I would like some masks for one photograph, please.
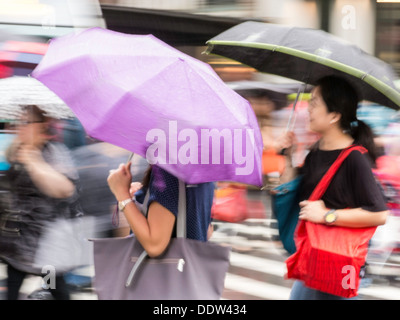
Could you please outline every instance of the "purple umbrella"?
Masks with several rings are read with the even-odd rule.
[[[57,94],[73,111],[91,136],[121,147],[147,158],[149,163],[158,165],[189,184],[216,181],[233,181],[262,186],[261,161],[263,143],[255,115],[249,103],[228,87],[208,65],[173,48],[151,35],[129,35],[98,28],[92,28],[80,33],[68,35],[51,41],[48,51],[32,75]]]

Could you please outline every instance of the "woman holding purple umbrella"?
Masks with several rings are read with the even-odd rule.
[[[119,208],[124,214],[130,226],[132,231],[150,257],[156,257],[162,254],[168,246],[171,237],[175,237],[178,208],[179,180],[174,176],[157,166],[150,166],[143,181],[143,185],[139,183],[132,183],[132,177],[130,171],[131,162],[127,164],[121,164],[117,170],[112,170],[108,178],[108,185],[118,201]],[[203,241],[207,241],[210,235],[211,217],[211,207],[213,202],[214,190],[214,183],[204,183],[195,185],[186,185],[187,213],[187,238]],[[135,204],[135,201],[142,205],[147,192],[149,190],[148,212],[146,218]]]

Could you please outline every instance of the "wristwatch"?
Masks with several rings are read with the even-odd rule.
[[[337,219],[337,214],[335,209],[332,209],[328,211],[324,216],[325,223],[329,225],[333,224]]]
[[[122,201],[120,201],[118,203],[118,209],[121,211],[123,211],[128,203],[133,202],[133,199],[130,198]]]

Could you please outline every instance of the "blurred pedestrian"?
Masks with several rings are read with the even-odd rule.
[[[82,146],[71,151],[74,160],[79,174],[80,184],[80,198],[82,203],[82,207],[86,218],[90,217],[94,219],[95,228],[95,234],[90,237],[107,237],[122,236],[122,233],[126,231],[124,225],[120,222],[118,226],[114,226],[112,222],[112,213],[116,203],[114,195],[110,190],[107,183],[107,179],[110,170],[116,168],[121,163],[127,160],[131,153],[125,149],[103,142],[97,142],[89,145]],[[135,155],[132,159],[131,172],[133,177],[133,181],[141,181],[149,163],[142,157]]]
[[[310,121],[310,129],[320,134],[321,138],[312,148],[306,158],[303,166],[298,170],[303,176],[302,184],[300,188],[300,205],[301,209],[299,219],[319,224],[352,228],[362,228],[378,226],[385,224],[387,213],[387,207],[381,191],[372,173],[372,168],[375,164],[376,156],[372,130],[362,121],[358,120],[356,114],[358,102],[357,94],[351,85],[343,79],[337,77],[329,76],[320,80],[312,92],[312,98],[309,105]],[[362,146],[368,150],[368,154],[364,155],[357,151],[351,153],[339,169],[321,200],[312,202],[307,200],[323,176],[344,149],[354,144]],[[294,300],[315,299],[344,299],[337,296],[331,295],[306,287],[303,282],[296,280],[293,286],[290,299]],[[281,138],[278,143],[282,149],[289,148],[286,153],[290,158],[290,149],[293,145],[294,138],[293,133],[288,133]],[[325,277],[329,277],[328,269]]]
[[[171,237],[175,236],[175,227],[178,210],[179,186],[179,180],[174,176],[157,166],[150,166],[142,183],[135,183],[131,184],[132,178],[130,171],[131,162],[127,164],[121,164],[117,170],[112,170],[108,178],[108,183],[111,190],[119,202],[132,231],[150,257],[156,257],[162,254],[169,244]],[[204,183],[195,185],[186,185],[187,212],[187,238],[203,241],[207,241],[210,235],[211,217],[211,208],[213,200],[214,190],[214,183]],[[147,219],[140,211],[131,198],[135,193],[137,202],[143,204],[147,190],[149,190],[148,212]]]
[[[4,232],[0,241],[12,241],[12,250],[2,253],[2,258],[7,264],[8,277],[7,284],[8,288],[7,299],[12,300],[18,299],[19,291],[25,276],[31,274],[43,276],[42,267],[35,264],[35,257],[41,236],[44,234],[46,225],[57,218],[62,216],[67,218],[72,217],[77,209],[78,194],[77,189],[78,176],[68,151],[64,145],[50,141],[51,135],[49,131],[51,119],[45,116],[44,112],[36,105],[26,106],[19,122],[17,136],[7,151],[7,159],[11,166],[8,172],[8,176],[12,194],[12,199],[9,214],[12,219],[6,223],[14,223],[13,228],[5,229],[15,231],[14,237],[3,238]],[[51,286],[50,291],[55,299],[70,299],[69,292],[62,274],[56,270],[54,290]]]

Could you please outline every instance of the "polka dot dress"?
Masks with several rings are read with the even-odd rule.
[[[186,185],[187,229],[187,238],[203,241],[207,241],[207,235],[208,227],[211,221],[211,208],[213,200],[214,190],[214,183],[202,183],[204,184],[190,185]],[[156,166],[153,166],[149,185],[150,187],[149,206],[154,201],[160,204],[171,212],[177,217],[178,212],[179,190],[179,180],[168,172]],[[144,198],[147,190],[140,190],[135,195],[138,202],[143,203]],[[172,233],[175,237],[176,230]]]

